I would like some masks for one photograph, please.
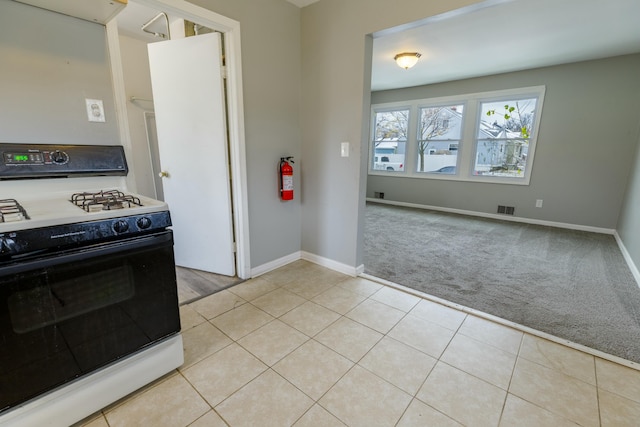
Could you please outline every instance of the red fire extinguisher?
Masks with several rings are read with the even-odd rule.
[[[279,167],[279,176],[280,192],[280,196],[283,201],[292,200],[294,196],[293,193],[293,167],[288,163],[294,164],[293,157],[289,156],[290,157],[281,157]]]

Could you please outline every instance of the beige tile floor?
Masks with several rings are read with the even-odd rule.
[[[181,368],[84,421],[86,427],[121,426],[462,426],[640,426],[640,371],[615,363],[362,278],[352,278],[304,261],[298,261],[280,269],[181,307],[186,362]]]

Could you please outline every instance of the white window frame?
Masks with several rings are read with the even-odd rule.
[[[406,177],[426,179],[494,183],[517,185],[529,185],[536,151],[537,141],[542,115],[546,86],[527,87],[425,99],[371,105],[371,136],[369,140],[369,175],[377,175],[393,177]],[[477,136],[481,118],[480,103],[489,102],[537,97],[535,112],[535,121],[532,126],[524,174],[520,177],[505,177],[481,175],[473,175],[475,157],[477,150]],[[418,116],[420,108],[433,106],[454,105],[464,104],[461,137],[458,148],[458,166],[455,174],[445,174],[417,172],[418,153],[417,143],[419,120]],[[403,172],[393,172],[373,169],[373,140],[375,124],[375,116],[377,112],[402,109],[410,109],[408,129],[408,137],[405,148],[405,163]]]

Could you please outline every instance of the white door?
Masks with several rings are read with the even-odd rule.
[[[227,140],[221,58],[221,41],[218,32],[203,35],[154,43],[148,45],[161,168],[165,176],[163,182],[164,197],[170,208],[174,232],[176,265],[231,276],[235,275],[235,265]]]

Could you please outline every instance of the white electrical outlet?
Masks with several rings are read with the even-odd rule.
[[[543,200],[541,199],[537,199],[535,204],[536,208],[542,208],[543,204]]]
[[[106,122],[104,111],[103,101],[94,99],[85,99],[88,118],[89,122]]]

